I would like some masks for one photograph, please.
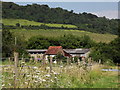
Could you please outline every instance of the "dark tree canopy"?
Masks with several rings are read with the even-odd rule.
[[[15,51],[19,52],[19,56],[22,56],[22,54],[27,55],[26,48],[26,43],[23,38],[24,37],[20,37],[16,36],[16,46],[15,43],[15,37],[9,30],[3,29],[2,32],[2,57],[9,57],[13,56],[13,52]]]

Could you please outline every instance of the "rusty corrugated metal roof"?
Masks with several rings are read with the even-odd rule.
[[[25,50],[28,52],[46,52],[48,50],[46,49],[33,49],[29,50]]]
[[[44,53],[46,54],[50,54],[54,55],[57,54],[61,49],[62,51],[62,46],[50,46],[46,52]]]
[[[86,53],[91,50],[89,49],[64,49],[67,53],[74,54],[74,53],[77,54]]]

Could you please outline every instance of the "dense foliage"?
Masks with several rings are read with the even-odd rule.
[[[25,37],[21,37],[15,36],[8,30],[3,29],[2,34],[2,57],[12,57],[13,56],[13,52],[15,51],[19,52],[19,56],[22,56],[24,53],[24,56],[27,55],[27,52],[25,51],[26,47],[26,43],[23,38]],[[15,39],[16,37],[16,41]]]
[[[2,53],[3,57],[7,57],[11,56],[11,55],[14,50],[14,38],[12,34],[7,30],[3,30],[2,35]]]
[[[109,64],[114,62],[115,63],[119,63],[120,57],[120,45],[119,47],[120,43],[120,37],[117,38],[110,43],[108,44],[102,43],[98,43],[93,49],[90,56],[94,59],[92,60],[99,61],[99,60],[103,63],[108,63]]]
[[[67,49],[72,48],[70,49],[75,48],[89,48],[93,47],[95,43],[93,43],[95,42],[88,37],[90,36],[85,36],[79,37],[72,35],[63,35],[65,36],[61,36],[57,38],[51,38],[53,37],[50,38],[49,36],[49,38],[41,36],[37,36],[33,37],[28,40],[28,47],[26,48],[33,49],[45,49],[49,47],[50,46],[62,46],[64,48],[69,48]]]
[[[99,33],[107,33],[118,34],[117,30],[118,28],[118,20],[116,19],[112,19],[110,20],[104,17],[97,17],[97,16],[90,13],[80,13],[78,14],[73,12],[75,11],[71,10],[72,11],[65,10],[59,7],[55,8],[51,8],[47,5],[41,5],[35,4],[24,6],[20,6],[11,2],[3,2],[3,13],[2,17],[5,18],[9,18],[22,19],[33,20],[39,22],[50,23],[54,23],[71,24],[75,25],[79,28],[77,29],[82,29],[87,31]]]

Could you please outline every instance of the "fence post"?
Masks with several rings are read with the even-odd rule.
[[[42,62],[44,66],[45,64],[45,59],[46,55],[44,54],[42,58]]]
[[[50,74],[52,71],[52,56],[50,56]]]
[[[14,88],[18,87],[17,86],[17,82],[18,74],[18,67],[17,69],[18,65],[18,53],[16,52],[14,52],[14,68],[15,72],[14,81]]]
[[[77,59],[78,65],[80,65],[80,61],[79,58]]]
[[[67,65],[69,65],[69,57],[67,57]]]
[[[11,62],[10,57],[8,59],[11,66]]]

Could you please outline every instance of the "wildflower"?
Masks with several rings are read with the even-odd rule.
[[[52,80],[51,78],[51,82],[55,82]]]
[[[4,84],[2,84],[2,87],[6,85]]]
[[[56,64],[58,62],[56,60],[52,63]]]
[[[54,75],[56,75],[60,73],[53,72]]]
[[[27,75],[25,76],[30,77],[32,75]]]
[[[56,79],[57,79],[57,77],[53,77]]]
[[[44,76],[50,77],[50,74],[48,74]]]
[[[28,84],[28,82],[25,82],[25,84]]]
[[[21,62],[21,64],[24,64],[26,62]]]
[[[36,83],[39,81],[34,81]]]
[[[47,80],[43,79],[42,79],[43,82]]]
[[[12,84],[8,83],[9,86],[12,86],[10,85]]]
[[[50,68],[51,67],[46,67],[46,70],[49,70]]]
[[[38,71],[37,69],[36,72],[40,73],[39,69]]]
[[[37,79],[42,80],[40,77]]]
[[[54,72],[55,75],[58,73]]]
[[[37,75],[32,77],[36,78],[39,78]]]
[[[35,73],[38,75],[40,75],[40,73]]]
[[[63,68],[63,66],[59,66],[62,68]]]
[[[38,67],[33,67],[34,69],[38,69]]]

